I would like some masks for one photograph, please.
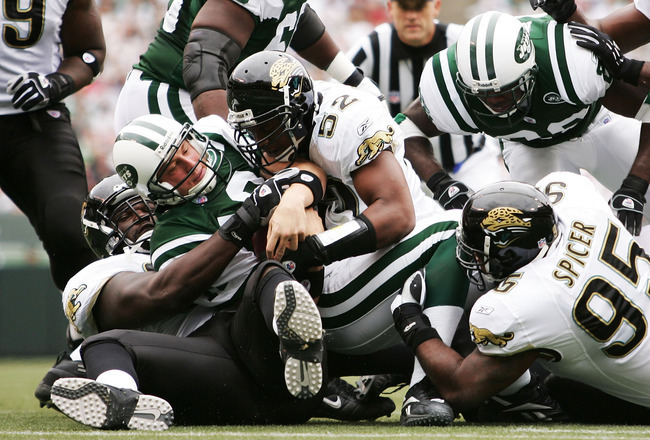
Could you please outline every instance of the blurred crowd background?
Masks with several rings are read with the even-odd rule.
[[[166,10],[167,0],[97,0],[100,9],[107,46],[107,54],[103,71],[94,83],[64,100],[72,112],[73,127],[76,131],[86,163],[89,187],[114,172],[111,156],[111,151],[114,138],[113,125],[113,111],[117,97],[127,74],[151,40]],[[309,0],[310,4],[318,13],[335,40],[343,50],[347,50],[357,39],[369,33],[376,25],[388,21],[385,0]],[[444,22],[464,23],[475,15],[490,10],[505,11],[515,15],[532,13],[528,0],[443,0],[440,20]],[[600,17],[632,0],[577,0],[590,17]],[[11,214],[22,215],[8,198],[0,192],[0,214]],[[323,73],[308,66],[316,78],[323,78]],[[643,59],[650,59],[647,52],[636,57]]]

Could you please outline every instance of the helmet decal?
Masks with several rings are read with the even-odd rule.
[[[125,183],[131,188],[135,188],[138,182],[138,177],[137,170],[132,166],[128,164],[120,164],[116,166],[116,172]]]
[[[280,90],[289,84],[289,81],[293,79],[294,83],[292,89],[297,90],[297,94],[300,92],[296,74],[302,72],[303,68],[301,64],[296,61],[285,58],[281,58],[270,66],[269,74],[271,79],[271,87],[276,90]]]
[[[530,28],[530,22],[528,22],[520,29],[515,46],[514,58],[516,62],[520,64],[525,63],[529,59],[532,54],[532,43],[530,39],[529,26]]]
[[[494,237],[493,242],[496,246],[503,247],[508,246],[520,236],[527,234],[531,224],[530,219],[523,219],[519,217],[525,214],[518,209],[507,207],[499,207],[489,211],[485,219],[481,222],[481,226],[487,235]]]

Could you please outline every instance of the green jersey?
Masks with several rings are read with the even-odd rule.
[[[222,180],[228,182],[223,190],[219,185],[210,193],[198,197],[193,201],[174,206],[160,214],[151,240],[151,256],[155,269],[159,270],[176,258],[188,252],[209,238],[240,207],[242,203],[263,180],[255,175],[252,169],[234,146],[227,124],[216,115],[203,119],[195,125],[196,129],[209,137],[213,148],[223,151],[224,159],[217,173]],[[258,262],[253,252],[242,249],[233,259],[207,293],[197,300],[197,304],[208,306],[222,305],[238,298],[245,280]],[[208,128],[208,123],[218,122]]]
[[[578,46],[570,34],[567,25],[559,24],[547,16],[541,17],[520,17],[519,20],[530,26],[530,36],[535,48],[535,60],[538,67],[537,81],[534,86],[530,110],[525,118],[511,127],[485,124],[473,114],[474,107],[483,104],[463,99],[461,89],[456,83],[458,71],[455,58],[456,44],[435,55],[427,63],[420,84],[420,99],[430,119],[440,131],[459,134],[483,132],[488,135],[521,143],[530,147],[547,147],[581,136],[593,121],[601,106],[598,100],[604,95],[612,80],[595,56],[589,51]]]
[[[153,42],[133,67],[144,72],[143,79],[151,79],[166,83],[180,89],[186,89],[182,74],[183,64],[183,51],[188,40],[192,24],[197,14],[207,0],[170,0],[165,16],[161,22]],[[301,14],[307,0],[285,0],[271,2],[267,0],[231,0],[249,12],[254,19],[255,27],[246,45],[242,50],[239,61],[254,53],[265,50],[274,50],[285,51],[289,46]]]

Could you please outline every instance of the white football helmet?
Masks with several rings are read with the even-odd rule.
[[[189,124],[182,125],[173,119],[160,115],[151,114],[138,117],[124,127],[119,133],[113,146],[113,158],[117,173],[129,186],[158,203],[164,205],[174,205],[211,192],[220,184],[222,190],[230,174],[229,170],[225,179],[219,176],[218,171],[222,165],[230,167],[230,163],[224,156],[223,152],[213,147],[205,136],[198,132]],[[189,141],[190,145],[198,152],[200,157],[194,166],[183,179],[173,184],[159,180],[184,141]],[[177,190],[194,172],[201,163],[206,165],[206,172],[199,182],[190,189],[187,195],[183,195]]]
[[[476,117],[486,123],[511,126],[524,118],[530,109],[530,101],[538,70],[535,59],[535,49],[530,38],[529,23],[524,23],[509,14],[491,11],[472,18],[464,27],[456,44],[456,62],[458,71],[456,82],[462,91],[461,95]]]

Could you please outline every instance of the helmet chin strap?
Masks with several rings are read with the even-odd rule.
[[[150,253],[149,246],[143,247],[145,243],[149,244],[150,239],[153,233],[153,230],[149,230],[145,232],[140,236],[136,239],[136,243],[132,246],[126,246],[123,252],[133,254],[135,253],[148,254]]]

